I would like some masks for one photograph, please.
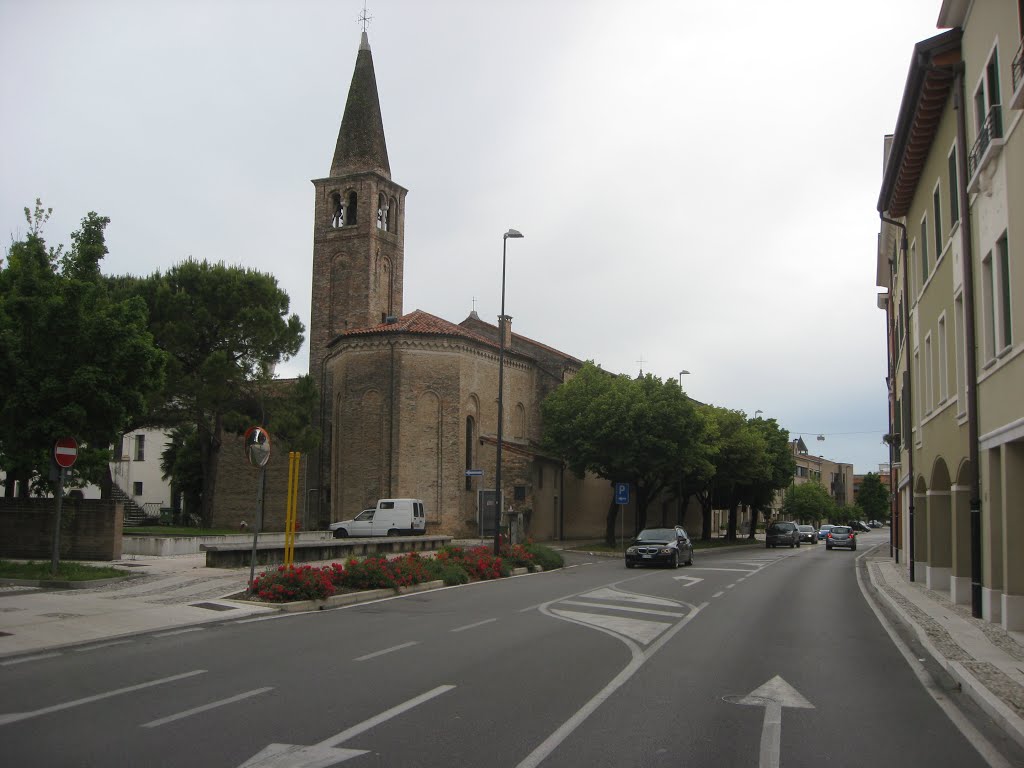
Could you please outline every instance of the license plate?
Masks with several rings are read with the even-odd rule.
[[[651,559],[653,555],[645,554],[641,556],[644,559]]]

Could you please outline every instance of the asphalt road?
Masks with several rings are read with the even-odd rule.
[[[793,549],[748,549],[697,553],[691,568],[626,570],[620,561],[574,554],[560,571],[424,593],[338,610],[225,623],[139,637],[0,668],[0,749],[8,766],[300,766],[486,766],[490,768],[577,766],[953,766],[969,768],[988,764],[921,685],[871,610],[857,582],[854,563],[861,552],[829,551],[820,544]],[[880,534],[865,534],[863,546]]]

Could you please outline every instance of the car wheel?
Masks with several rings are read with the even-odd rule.
[[[851,551],[856,551],[857,547],[856,546],[852,546],[854,547],[851,547]]]
[[[798,541],[796,544],[796,546],[798,549],[801,545],[801,542]]]
[[[334,538],[339,539],[348,537],[348,533],[346,529],[342,528],[338,528],[340,529],[335,529],[334,534]]]
[[[387,536],[392,537],[400,535],[400,531],[397,529],[392,528],[388,530],[387,535]]]
[[[692,566],[693,564],[693,555],[692,548],[689,553],[688,558],[686,565],[688,566]]]
[[[765,546],[765,548],[770,548],[771,546],[770,544],[766,543]]]
[[[832,548],[833,547],[827,544],[826,543],[826,548],[827,550],[831,550]]]
[[[679,554],[677,550],[673,554],[673,558],[670,565],[671,569],[678,569],[680,564],[679,559]]]
[[[626,569],[631,569],[635,567],[635,564],[627,561],[625,564]]]

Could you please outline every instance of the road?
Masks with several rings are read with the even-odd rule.
[[[821,544],[793,549],[749,548],[697,553],[690,568],[626,570],[619,560],[570,553],[564,570],[423,593],[337,610],[236,621],[126,639],[0,667],[0,747],[9,766],[298,766],[487,766],[493,768],[596,766],[955,766],[966,768],[989,765],[923,687],[877,618],[858,584],[856,562],[862,552],[826,551]],[[862,536],[862,548],[883,535]]]

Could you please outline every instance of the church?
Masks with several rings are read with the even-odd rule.
[[[407,191],[392,178],[370,46],[364,30],[328,177],[313,180],[315,191],[309,373],[320,387],[318,422],[323,438],[320,450],[311,454],[306,476],[307,526],[350,518],[380,498],[413,497],[425,502],[428,531],[461,537],[493,534],[498,423],[499,333],[505,333],[502,450],[502,511],[514,513],[529,535],[539,540],[602,535],[612,491],[609,482],[596,478],[578,478],[540,450],[541,426],[540,405],[546,396],[580,369],[582,360],[512,332],[510,317],[499,318],[500,328],[479,318],[475,311],[458,324],[417,309],[407,313],[403,304],[404,245]]]

